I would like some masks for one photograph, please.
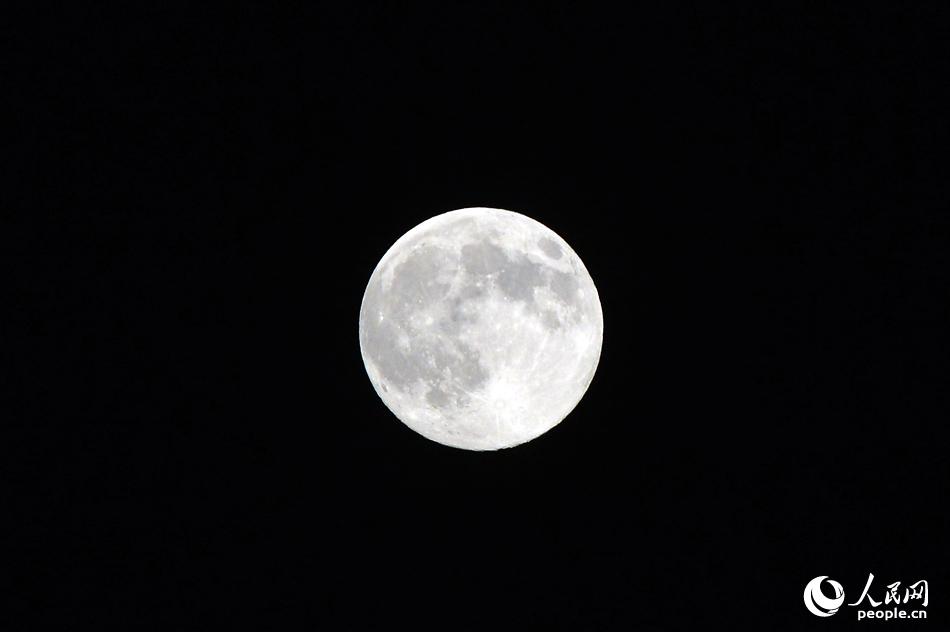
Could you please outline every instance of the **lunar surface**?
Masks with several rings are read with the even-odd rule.
[[[584,264],[565,241],[547,227],[523,215],[500,209],[468,208],[440,214],[411,229],[386,252],[370,278],[361,304],[359,331],[361,353],[372,384],[387,407],[411,429],[440,444],[471,450],[492,450],[514,446],[536,438],[562,421],[583,397],[596,371],[602,346],[603,318],[597,290]]]

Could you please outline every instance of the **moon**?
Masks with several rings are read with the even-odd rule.
[[[598,292],[583,262],[564,240],[544,225],[517,212],[487,208],[466,208],[437,215],[412,228],[386,252],[372,274],[362,300],[359,321],[360,348],[366,371],[379,397],[395,416],[417,433],[440,444],[468,450],[495,450],[525,443],[553,428],[573,410],[585,393],[595,373],[602,348],[603,318]]]

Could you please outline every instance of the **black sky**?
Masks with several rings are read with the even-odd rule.
[[[27,499],[8,513],[22,529],[13,546],[32,562],[12,567],[10,629],[184,629],[216,627],[346,630],[681,630],[703,625],[782,630],[852,627],[854,608],[821,622],[803,609],[802,589],[813,576],[831,575],[852,595],[873,571],[879,583],[931,581],[930,628],[945,620],[949,474],[946,455],[948,348],[948,12],[938,3],[751,5],[745,9],[665,3],[608,11],[561,3],[461,4],[332,3],[139,9],[95,8],[16,14],[3,28],[13,80],[2,98],[11,107],[5,250],[10,258],[4,326],[9,371],[0,390],[15,437],[7,482]],[[586,263],[601,295],[606,330],[600,368],[584,400],[560,426],[529,444],[496,453],[470,453],[430,443],[398,423],[376,396],[360,362],[356,323],[363,289],[382,253],[405,231],[430,216],[467,205],[507,208],[530,215],[562,235]]]

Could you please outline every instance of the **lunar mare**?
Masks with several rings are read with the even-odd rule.
[[[603,319],[598,293],[584,264],[564,240],[540,223],[521,214],[498,209],[468,208],[437,215],[410,230],[387,251],[369,279],[360,310],[359,334],[362,357],[371,382],[386,406],[411,429],[440,444],[471,450],[492,450],[522,444],[548,431],[568,415],[584,395],[597,368],[602,345]]]

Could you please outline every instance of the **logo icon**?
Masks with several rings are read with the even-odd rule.
[[[842,585],[836,581],[830,579],[826,576],[820,576],[811,580],[806,586],[804,592],[804,602],[808,610],[813,614],[820,617],[828,617],[836,613],[840,607],[844,602],[844,591]],[[834,597],[830,598],[825,595],[821,589],[822,582],[826,580],[831,587],[834,593]]]

